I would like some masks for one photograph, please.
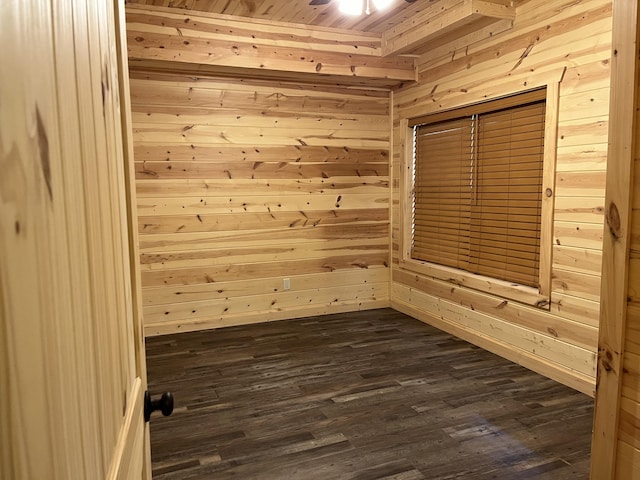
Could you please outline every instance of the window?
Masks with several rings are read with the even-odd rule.
[[[552,248],[541,241],[544,219],[545,138],[547,134],[545,129],[547,88],[543,88],[512,96],[413,119],[407,123],[413,137],[412,164],[409,169],[411,188],[407,216],[410,221],[406,251],[407,260],[447,268],[442,278],[450,280],[450,269],[495,280],[506,285],[529,287],[541,294],[546,273],[541,275],[541,259],[546,248]]]

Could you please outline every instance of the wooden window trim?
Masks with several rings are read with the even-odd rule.
[[[411,258],[411,245],[413,182],[413,126],[423,123],[425,118],[429,118],[429,122],[440,121],[462,115],[471,114],[486,102],[465,106],[461,108],[439,112],[430,115],[400,120],[400,130],[403,134],[400,151],[401,157],[400,196],[401,201],[400,216],[400,247],[399,264],[400,268],[457,285],[481,291],[508,300],[512,300],[546,310],[550,309],[553,221],[555,194],[555,181],[559,92],[559,82],[551,82],[546,85],[546,95],[542,97],[546,100],[543,164],[541,225],[540,236],[539,289],[521,285]],[[513,96],[524,92],[514,92],[509,95],[495,100],[504,101],[507,107]],[[534,96],[540,95],[539,88],[528,93]],[[522,103],[523,97],[519,97],[518,103]]]

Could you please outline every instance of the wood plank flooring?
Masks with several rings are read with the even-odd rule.
[[[153,395],[172,390],[177,403],[173,416],[166,418],[156,413],[150,422],[154,479],[169,480],[222,479],[299,480],[539,479],[588,479],[593,402],[590,398],[391,309],[384,309],[149,338],[147,344],[149,387]]]

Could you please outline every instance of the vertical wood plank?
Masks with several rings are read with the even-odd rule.
[[[101,435],[104,446],[116,445],[120,426],[109,421],[114,415],[121,414],[123,397],[119,383],[122,372],[122,366],[119,360],[120,345],[117,341],[120,306],[116,303],[118,283],[116,268],[109,255],[119,246],[119,240],[114,235],[114,216],[118,203],[112,188],[114,182],[110,174],[114,151],[111,142],[111,130],[100,127],[106,123],[109,113],[113,86],[107,72],[107,54],[102,36],[104,17],[104,6],[90,1],[87,5],[87,30],[89,41],[89,71],[91,86],[100,85],[100,91],[92,87],[86,102],[80,103],[80,115],[84,122],[85,135],[89,142],[91,162],[87,162],[84,169],[87,174],[85,184],[89,187],[86,194],[89,199],[90,217],[103,218],[102,222],[92,222],[92,260],[100,266],[100,271],[93,272],[93,298],[102,304],[96,313],[100,319],[95,331],[95,340],[99,370],[102,374],[103,380],[100,384],[101,391],[96,406],[101,415]],[[111,453],[103,449],[103,462],[106,467],[111,464]],[[94,137],[89,136],[93,129]]]
[[[38,49],[27,49],[19,54],[17,49],[3,49],[0,58],[0,174],[0,286],[2,290],[0,373],[3,395],[0,417],[0,436],[3,461],[0,470],[8,478],[43,478],[60,475],[78,466],[62,466],[56,457],[66,450],[63,440],[56,445],[51,443],[56,421],[50,413],[50,404],[60,400],[59,386],[54,386],[52,374],[58,369],[59,362],[47,362],[59,339],[54,326],[63,318],[71,313],[58,294],[57,279],[68,273],[64,260],[67,253],[57,241],[55,221],[64,219],[64,194],[61,188],[56,102],[57,92],[53,68],[39,69],[37,65],[49,65],[54,55],[51,5],[43,1],[25,3],[14,1],[0,4],[0,39],[4,44],[38,45]],[[39,395],[34,395],[33,385],[38,385]],[[48,313],[48,324],[41,320]]]
[[[67,243],[75,261],[69,261],[72,274],[70,287],[73,291],[72,299],[76,318],[95,318],[99,313],[92,308],[91,276],[90,269],[91,260],[89,248],[85,236],[91,222],[86,218],[87,202],[83,190],[74,186],[84,169],[82,160],[87,158],[85,144],[88,140],[83,126],[84,122],[80,114],[82,97],[68,93],[71,85],[76,85],[77,90],[92,92],[91,80],[83,73],[88,64],[89,44],[87,40],[87,27],[86,14],[83,2],[56,2],[53,6],[53,16],[55,37],[59,98],[64,100],[59,117],[62,151],[66,166],[63,176],[68,215],[76,220],[68,223]],[[66,428],[76,429],[87,444],[82,459],[83,467],[82,476],[99,476],[105,469],[98,413],[95,406],[100,397],[98,382],[86,380],[98,378],[99,373],[95,356],[95,326],[90,322],[66,322],[60,326],[65,329],[61,334],[74,342],[67,349],[75,352],[72,362],[65,367],[63,375],[77,384],[65,386],[68,390],[78,392],[77,404],[70,410],[78,412],[64,420]],[[70,451],[74,450],[81,441],[77,441],[70,446]],[[72,418],[77,418],[79,423],[74,425]],[[67,400],[70,405],[74,405],[74,401]],[[75,55],[67,55],[72,50]]]
[[[122,138],[119,105],[113,1],[99,2],[4,1],[0,7],[0,40],[21,45],[21,49],[4,49],[0,55],[0,277],[0,386],[4,395],[0,406],[1,478],[48,478],[53,479],[104,478],[110,464],[122,464],[122,460],[111,461],[117,445],[132,445],[121,457],[136,459],[130,462],[137,472],[142,472],[143,430],[141,380],[136,374],[132,335],[133,325]],[[126,473],[128,479],[141,478],[137,473]]]
[[[409,130],[408,123],[408,119],[401,119],[400,122],[398,139],[400,156],[400,177],[398,180],[401,185],[400,192],[403,192],[402,196],[398,197],[399,207],[399,217],[397,220],[401,225],[412,221],[413,175],[414,175],[413,156],[413,144],[412,131]],[[401,228],[399,232],[398,244],[400,249],[400,261],[411,256],[412,239],[406,230]]]
[[[393,256],[394,232],[392,227],[394,212],[397,208],[391,193],[393,189],[389,186],[388,193],[388,255],[387,259],[388,271],[388,282],[387,291],[392,282],[392,276],[393,270],[392,266],[393,262]],[[389,147],[394,143],[394,126],[391,112],[393,112],[393,91],[390,91],[388,97],[388,111]],[[391,149],[389,148],[388,153],[388,179],[394,178],[393,167],[394,169],[394,163],[391,157]]]
[[[552,248],[548,248],[553,244],[553,222],[555,191],[555,179],[557,148],[559,97],[559,83],[553,82],[547,85],[544,149],[544,154],[542,188],[542,203],[541,218],[540,245],[547,247],[540,249],[539,271],[540,281],[540,293],[547,296],[551,294],[552,260]]]
[[[604,480],[616,478],[615,474],[618,439],[619,415],[624,347],[627,303],[628,264],[631,218],[633,170],[634,166],[638,68],[638,6],[636,0],[613,1],[613,25],[608,163],[605,208],[605,230],[603,242],[603,260],[598,358],[596,388],[596,406],[591,465],[591,479]]]
[[[114,5],[114,24],[116,32],[115,40],[118,71],[117,82],[118,86],[121,126],[121,136],[124,147],[124,167],[122,173],[124,177],[125,188],[128,234],[129,264],[131,278],[132,310],[133,317],[132,328],[135,355],[136,371],[140,378],[139,389],[133,391],[132,395],[143,395],[147,388],[147,377],[145,353],[143,322],[143,312],[139,258],[140,252],[137,225],[137,211],[135,185],[135,174],[132,129],[131,104],[126,36],[126,17],[124,0],[115,0]],[[151,479],[150,433],[148,423],[144,423],[140,432],[142,445],[128,446],[136,456],[142,451],[142,458],[134,458],[142,463],[142,479]],[[123,474],[122,478],[140,473],[129,464],[128,471]],[[131,421],[140,421],[134,413]]]

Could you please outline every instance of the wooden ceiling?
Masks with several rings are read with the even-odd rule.
[[[235,76],[296,81],[385,88],[392,88],[417,79],[416,59],[441,45],[456,39],[489,36],[512,27],[516,12],[513,0],[418,0],[413,3],[397,0],[386,13],[376,12],[358,17],[343,15],[337,10],[337,0],[333,0],[327,5],[309,5],[310,0],[129,0],[127,8],[128,51],[131,69],[185,74]]]
[[[418,0],[411,4],[403,0],[394,0],[391,6],[383,12],[376,12],[372,2],[370,15],[354,16],[346,15],[338,11],[337,0],[330,0],[327,5],[310,5],[310,0],[127,0],[127,4],[143,4],[238,16],[243,17],[308,25],[321,26],[377,33],[381,33],[397,25],[437,2],[437,0]]]

